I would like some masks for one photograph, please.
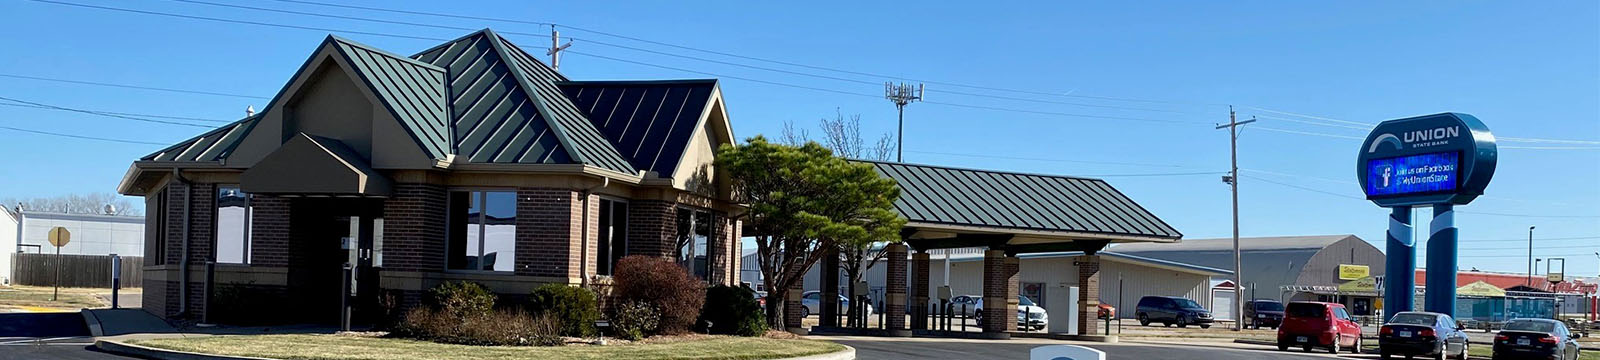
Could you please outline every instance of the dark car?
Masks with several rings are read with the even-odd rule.
[[[1579,358],[1580,350],[1576,339],[1582,335],[1570,332],[1564,323],[1555,320],[1520,318],[1508,321],[1496,336],[1493,345],[1493,359],[1545,359],[1574,360]]]
[[[1283,318],[1284,312],[1284,307],[1283,303],[1273,300],[1253,300],[1245,303],[1243,309],[1243,313],[1246,320],[1245,327],[1259,329],[1265,326],[1275,329],[1279,327]]]
[[[1360,353],[1362,345],[1361,326],[1353,321],[1342,304],[1318,302],[1292,302],[1286,305],[1285,317],[1277,333],[1277,347],[1281,350],[1286,350],[1290,347],[1300,347],[1305,351],[1310,351],[1314,348],[1326,348],[1330,354],[1338,354],[1340,350],[1347,347],[1356,353]]]
[[[1181,297],[1153,296],[1144,296],[1139,302],[1136,309],[1136,316],[1140,324],[1146,326],[1153,322],[1161,323],[1165,326],[1177,325],[1179,327],[1186,327],[1191,324],[1198,325],[1202,328],[1209,328],[1214,321],[1212,313],[1193,300]]]
[[[1443,359],[1447,356],[1463,360],[1467,359],[1470,344],[1466,334],[1462,330],[1462,326],[1449,315],[1429,312],[1399,312],[1379,329],[1379,347],[1382,358],[1387,359],[1393,356],[1423,356],[1435,359]]]

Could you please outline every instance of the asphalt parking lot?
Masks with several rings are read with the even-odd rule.
[[[811,337],[831,341],[857,348],[857,359],[1028,359],[1030,350],[1035,347],[1049,345],[1068,344],[1085,346],[1105,352],[1109,360],[1180,359],[1237,359],[1241,360],[1292,359],[1377,359],[1377,354],[1346,354],[1335,356],[1322,353],[1306,353],[1297,351],[1281,352],[1270,346],[1238,344],[1222,341],[1190,341],[1183,344],[1163,343],[1151,341],[1127,341],[1113,344],[1032,339],[991,340],[908,338],[849,337]]]

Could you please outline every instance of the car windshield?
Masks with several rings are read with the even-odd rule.
[[[1554,333],[1556,324],[1552,322],[1534,321],[1512,321],[1507,323],[1503,328],[1504,330],[1521,331],[1526,331],[1550,333]]]
[[[1181,299],[1174,299],[1179,308],[1188,309],[1202,309],[1204,308],[1194,301],[1189,299],[1179,298]]]
[[[1035,303],[1025,296],[1019,296],[1019,305],[1026,306],[1035,306]]]
[[[1255,305],[1255,309],[1259,311],[1275,311],[1279,312],[1284,311],[1284,307],[1282,303],[1276,302],[1256,302]]]
[[[1437,322],[1437,318],[1435,315],[1415,313],[1401,313],[1396,315],[1391,319],[1390,324],[1414,325],[1431,326],[1435,325]]]

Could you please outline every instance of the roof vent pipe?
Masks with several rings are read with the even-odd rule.
[[[247,116],[248,117],[253,116],[255,113],[255,109],[254,111],[253,105],[248,105],[246,110]]]

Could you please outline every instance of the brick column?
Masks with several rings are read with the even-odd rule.
[[[676,205],[672,202],[653,200],[631,200],[629,204],[627,242],[628,240],[627,255],[634,255],[655,256],[669,258],[674,256],[677,229],[676,218]]]
[[[984,333],[1007,333],[1016,329],[1016,317],[1018,286],[1017,269],[1017,257],[1007,257],[1004,250],[987,250],[984,257],[983,312],[984,320],[981,326]]]
[[[1100,293],[1100,255],[1089,255],[1076,258],[1075,262],[1078,268],[1079,300],[1078,305],[1078,323],[1079,335],[1097,335],[1103,333],[1102,323],[1098,318],[1098,309]],[[1125,309],[1117,309],[1121,312]]]
[[[890,335],[909,336],[911,332],[907,331],[905,313],[907,297],[908,247],[902,243],[887,244],[886,252],[887,260],[884,314],[886,324],[885,328],[890,331]]]
[[[911,301],[912,315],[911,326],[913,330],[929,330],[929,321],[928,316],[930,303],[930,255],[924,250],[920,250],[912,256],[912,278]]]
[[[513,270],[520,275],[527,275],[566,278],[572,280],[579,279],[583,253],[582,230],[583,201],[580,192],[568,189],[546,188],[519,188],[517,192],[514,266]],[[514,259],[499,259],[496,261],[505,261]]]
[[[839,254],[837,249],[827,249],[818,264],[819,270],[820,292],[821,296],[819,300],[819,326],[841,326],[838,320],[839,304],[838,298],[840,286],[839,282],[840,270]]]
[[[411,183],[397,183],[394,187],[394,194],[383,202],[384,227],[383,232],[383,270],[439,272],[445,268],[447,259],[446,240],[448,193],[442,185]],[[294,265],[296,256],[306,256],[290,253],[290,265]],[[295,237],[295,241],[304,243],[312,238]],[[291,234],[299,234],[299,228],[290,229]],[[291,214],[290,219],[297,218],[299,214]],[[291,250],[296,246],[291,243]]]
[[[803,282],[802,264],[797,262],[787,270],[795,279],[789,288],[785,299],[784,312],[785,314],[783,322],[787,331],[801,334],[805,334],[806,332],[802,324],[802,312],[801,297],[804,291]]]
[[[287,267],[290,247],[290,229],[291,199],[281,197],[262,195],[254,195],[250,201],[252,216],[250,226],[251,237],[250,241],[251,249],[250,262],[252,266]]]

